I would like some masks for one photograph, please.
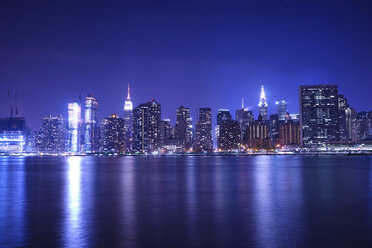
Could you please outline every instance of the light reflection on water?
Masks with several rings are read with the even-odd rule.
[[[81,199],[81,167],[82,157],[77,156],[68,158],[68,169],[66,177],[66,194],[64,200],[65,208],[65,216],[63,225],[64,231],[62,232],[63,236],[62,238],[64,247],[82,247],[86,245],[86,241],[84,239],[87,234],[83,233],[86,228],[82,226],[83,218],[82,220]]]
[[[124,239],[123,246],[126,247],[134,247],[137,245],[135,237],[137,236],[136,231],[137,228],[136,223],[138,214],[136,210],[137,209],[136,202],[137,202],[136,195],[136,183],[135,181],[136,169],[134,161],[135,157],[131,157],[126,160],[122,161],[121,172],[121,206],[123,213],[123,230],[122,234]]]
[[[25,239],[26,237],[23,232],[25,231],[25,217],[24,219],[25,211],[25,184],[24,157],[15,158],[4,157],[0,157],[0,246],[6,246],[6,244],[14,244],[17,246],[21,246],[25,244]],[[1,226],[6,226],[7,232],[2,235]],[[10,159],[13,162],[11,167],[7,167]]]
[[[255,247],[334,247],[342,245],[358,244],[362,247],[372,245],[372,225],[369,221],[372,217],[372,183],[371,157],[342,157],[256,156],[252,157],[199,157],[153,158],[130,157],[116,158],[95,158],[71,157],[67,159],[51,158],[38,158],[32,159],[0,157],[0,246],[69,247],[112,247]]]

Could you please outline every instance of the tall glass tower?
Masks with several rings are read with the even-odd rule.
[[[263,121],[269,120],[268,119],[268,115],[267,106],[266,97],[264,89],[264,87],[262,84],[261,89],[260,98],[258,106],[259,106],[259,115],[261,115]]]
[[[280,100],[276,101],[277,108],[277,112],[279,119],[279,120],[283,121],[286,120],[287,110],[287,101],[284,99],[278,99]]]
[[[84,145],[84,151],[87,153],[93,153],[97,151],[98,149],[97,142],[98,144],[98,127],[97,123],[98,119],[98,102],[95,97],[91,94],[90,94],[86,97],[85,106],[85,131],[84,136],[85,140]]]
[[[124,105],[124,124],[125,136],[125,145],[127,150],[131,150],[132,133],[133,125],[133,104],[130,98],[130,86],[128,82],[128,87],[127,98]]]
[[[81,108],[79,104],[75,101],[74,101],[68,104],[68,131],[67,148],[67,152],[74,153],[78,153],[80,149],[80,140],[81,112]]]
[[[337,85],[304,85],[300,87],[299,97],[300,103],[300,120],[302,141],[302,145],[310,147],[313,146],[319,146],[328,141],[339,141],[339,120],[338,89]]]

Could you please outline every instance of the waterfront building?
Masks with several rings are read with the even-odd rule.
[[[27,136],[26,133],[26,123],[25,118],[21,117],[12,117],[8,118],[0,118],[0,154],[22,153],[25,152]]]
[[[284,121],[288,118],[286,118],[287,114],[287,100],[283,99],[278,99],[280,100],[276,101],[277,111],[278,118],[280,121]]]
[[[156,100],[152,100],[146,103],[138,105],[133,111],[133,143],[132,148],[134,151],[143,153],[148,152],[152,152],[157,151],[160,147],[160,132],[161,110],[161,106]]]
[[[85,115],[84,121],[85,133],[84,138],[85,140],[84,145],[84,149],[85,153],[92,153],[97,152],[99,148],[98,143],[99,141],[98,136],[99,138],[98,117],[98,102],[95,97],[91,94],[90,94],[86,97],[85,104],[85,111],[84,115]]]
[[[249,110],[244,109],[244,105],[242,103],[242,108],[237,110],[236,109],[236,114],[235,116],[237,121],[239,122],[241,131],[241,137],[242,141],[244,139],[245,131],[246,131],[248,126],[254,122],[254,117],[252,111],[247,111]]]
[[[264,86],[262,84],[261,89],[260,98],[258,106],[259,106],[259,115],[261,115],[263,121],[267,121],[268,119],[268,107],[266,99],[266,95],[264,90]]]
[[[160,142],[159,140],[160,147],[164,147],[162,146],[164,145],[166,140],[172,138],[172,127],[170,121],[170,119],[164,119],[160,121]]]
[[[358,140],[364,140],[369,138],[372,134],[372,111],[369,112],[363,111],[359,112],[358,111],[356,118],[357,118],[358,126]]]
[[[190,110],[189,108],[185,108],[181,105],[177,110],[177,120],[175,128],[176,136],[182,146],[182,148],[187,150],[191,148],[192,146],[192,126],[190,114]]]
[[[342,141],[356,142],[360,140],[359,139],[358,135],[360,132],[360,123],[357,118],[357,114],[356,110],[350,107],[348,107],[344,110],[345,114],[344,116],[345,118],[345,135],[346,137]]]
[[[279,145],[280,140],[279,139],[279,127],[282,122],[285,122],[279,120],[279,115],[277,114],[271,114],[269,118],[270,135],[271,141],[271,145],[275,147],[275,146]]]
[[[81,109],[80,104],[75,101],[74,101],[68,104],[68,109],[67,140],[67,152],[72,153],[76,153],[80,152],[81,134]]]
[[[219,125],[224,121],[233,119],[232,118],[230,111],[227,109],[219,109],[217,113],[217,125]]]
[[[219,127],[223,121],[230,120],[232,120],[232,117],[230,111],[227,109],[218,109],[217,114],[217,125],[215,127],[215,136],[218,143],[219,131],[220,131]]]
[[[220,122],[219,129],[218,143],[217,141],[218,149],[222,151],[226,151],[239,150],[241,146],[241,133],[240,126],[239,122],[236,121],[231,119],[227,119]]]
[[[279,125],[279,129],[280,145],[283,146],[300,146],[301,144],[300,131],[300,125],[299,123],[292,120],[287,120],[289,121],[284,122]]]
[[[328,141],[339,141],[339,126],[338,103],[338,89],[337,85],[305,85],[300,87],[299,93],[300,105],[300,121],[301,129],[302,145],[307,146],[318,146]]]
[[[42,153],[56,154],[60,154],[65,152],[66,148],[65,142],[66,138],[66,121],[61,115],[57,116],[52,116],[50,115],[43,118],[42,127],[41,127],[36,139],[36,146],[38,151]]]
[[[125,101],[124,108],[124,115],[123,120],[124,118],[125,136],[125,143],[127,150],[131,150],[132,143],[133,129],[133,104],[130,97],[130,87],[128,82],[128,88],[127,97]]]
[[[118,117],[118,115],[114,114],[110,116],[101,120],[101,151],[105,153],[120,153],[125,152],[125,126],[124,121],[123,119]]]
[[[269,126],[267,122],[263,121],[262,116],[260,115],[258,120],[256,120],[253,124],[248,126],[245,144],[246,144],[248,148],[255,149],[267,149],[271,148],[270,133]]]
[[[213,150],[212,128],[212,119],[211,108],[200,108],[199,111],[199,119],[196,125],[195,137],[194,144],[194,151],[197,152],[212,152]]]
[[[349,140],[349,137],[347,132],[346,121],[346,110],[349,106],[347,102],[347,99],[343,96],[345,95],[338,95],[338,105],[339,123],[339,133],[340,141],[345,141]]]

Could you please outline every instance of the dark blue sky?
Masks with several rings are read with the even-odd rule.
[[[134,106],[153,98],[162,104],[163,118],[175,119],[176,109],[179,105],[190,107],[195,117],[197,107],[211,107],[215,115],[218,108],[229,108],[234,115],[243,95],[247,105],[252,107],[256,115],[261,83],[265,86],[270,114],[275,112],[274,102],[279,98],[288,98],[290,113],[298,113],[298,87],[302,84],[334,83],[339,85],[339,91],[347,96],[350,104],[358,110],[372,110],[370,97],[372,70],[372,1],[265,0],[249,1],[124,1],[114,3],[110,1],[57,1],[60,3],[45,3],[48,1],[23,1],[9,0],[0,2],[0,116],[9,116],[7,90],[17,91],[20,98],[20,111],[33,129],[40,127],[42,116],[62,114],[66,117],[68,101],[78,97],[80,89],[84,85],[84,96],[91,91],[98,99],[101,118],[115,112],[121,115],[126,94],[127,81],[131,82]]]

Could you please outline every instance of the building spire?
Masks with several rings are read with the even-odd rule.
[[[266,97],[264,89],[264,87],[262,84],[261,89],[259,104],[257,104],[261,107],[267,107]]]
[[[242,109],[244,109],[244,97],[242,97]]]
[[[128,81],[128,89],[127,96],[127,100],[130,100],[130,85]]]

